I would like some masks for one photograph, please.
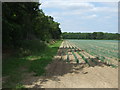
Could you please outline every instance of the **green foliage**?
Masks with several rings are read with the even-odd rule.
[[[3,28],[2,35],[3,52],[7,53],[6,51],[10,51],[12,55],[11,57],[11,54],[8,58],[7,55],[4,60],[3,58],[3,76],[4,76],[8,77],[7,82],[2,86],[6,87],[10,87],[21,88],[23,87],[19,81],[22,79],[22,73],[24,73],[24,69],[22,70],[21,68],[27,68],[27,71],[34,72],[37,74],[35,75],[42,75],[45,71],[44,69],[47,64],[52,61],[53,56],[55,55],[59,46],[61,42],[61,41],[55,44],[47,46],[48,45],[44,43],[54,39],[56,42],[56,39],[60,39],[61,31],[59,27],[60,24],[59,23],[54,21],[53,17],[49,16],[46,16],[42,10],[43,9],[39,9],[40,5],[38,2],[3,2],[2,5],[2,30]]]
[[[77,52],[87,64],[90,66],[90,62],[89,64],[88,59],[85,58],[82,54],[77,51]]]
[[[66,53],[67,55],[66,63],[67,61],[69,64],[70,61],[68,60],[70,60],[68,52]]]
[[[60,24],[59,23],[54,21],[53,17],[49,16],[46,16],[42,10],[43,9],[39,9],[40,4],[36,2],[4,2],[2,5],[2,14],[3,12],[2,18],[3,30],[2,34],[3,38],[3,49],[13,48],[17,48],[21,47],[21,40],[34,40],[39,39],[37,40],[47,41],[51,39],[60,39],[61,31],[59,27]]]
[[[46,67],[48,63],[50,63],[52,59],[52,56],[46,56],[48,57],[44,57],[40,59],[32,61],[31,64],[30,69],[29,67],[29,71],[31,71],[36,73],[35,76],[39,76],[44,74],[45,73],[45,69],[42,67]]]
[[[104,41],[104,39],[109,40],[116,40],[114,39],[118,40],[120,35],[120,34],[116,33],[106,33],[100,32],[86,33],[70,33],[64,32],[62,35],[63,39],[98,39],[99,40],[103,39]]]
[[[72,54],[73,54],[77,64],[78,62],[79,64],[79,61],[73,50],[72,49]]]
[[[111,65],[115,64],[117,67],[118,63],[117,65],[118,55],[118,40],[70,40],[68,41],[74,44],[78,47],[85,51],[91,55],[95,56],[100,60],[105,63],[110,64],[108,65],[112,64]],[[83,59],[87,62],[87,60],[85,60],[84,56],[83,56],[79,54]],[[95,60],[90,59],[93,61]]]
[[[3,76],[9,75],[15,71],[17,71],[17,68],[16,67],[22,66],[20,65],[27,62],[24,60],[24,59],[12,57],[10,57],[8,58],[3,60],[2,65],[3,63],[2,70],[3,68],[2,74],[3,72]]]
[[[18,90],[18,89],[25,88],[21,83],[18,83],[15,88]]]
[[[6,77],[5,83],[3,83],[3,87],[4,87],[8,88],[6,87],[11,88],[17,86],[17,85],[20,81],[22,78],[21,72],[22,74],[23,72],[20,68],[21,66],[28,65],[27,61],[23,59],[20,58],[10,57],[8,58],[4,60],[3,59],[2,69],[2,73],[3,77]]]
[[[25,55],[27,56],[21,55],[21,57],[11,57],[4,59],[3,60],[3,66],[2,64],[3,73],[2,71],[3,77],[8,77],[6,82],[3,85],[3,87],[14,88],[23,88],[21,81],[23,78],[23,73],[28,72],[34,72],[36,77],[37,76],[44,75],[45,71],[45,67],[51,62],[54,55],[56,55],[58,49],[62,41],[57,41],[55,44],[47,46],[47,45],[43,47],[45,49],[43,50],[42,47],[40,47],[42,50],[35,51],[32,49],[35,49],[35,45],[37,46],[38,43],[38,46],[40,42],[39,41],[27,41],[27,44],[29,47],[24,47],[24,49],[26,50],[25,48],[27,48],[31,49],[32,53],[31,55]],[[34,46],[32,45],[31,44],[34,42]],[[29,45],[30,45],[32,46],[30,47]],[[18,52],[17,54],[19,54]],[[25,44],[25,41],[24,42]],[[39,47],[36,47],[37,48]]]
[[[110,58],[113,57],[118,58],[118,41],[116,40],[68,40],[73,43],[77,46],[84,50],[93,55],[106,56]],[[100,57],[103,59],[105,58]]]
[[[26,56],[29,55],[39,52],[42,52],[47,46],[45,43],[39,40],[23,40],[25,41],[21,41],[21,48],[20,49],[21,53],[20,51],[21,54]]]

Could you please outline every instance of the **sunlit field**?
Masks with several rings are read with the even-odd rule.
[[[108,63],[117,65],[118,57],[118,40],[68,40],[68,41],[76,46],[76,47],[81,49],[85,51],[91,55],[92,55],[99,58],[101,61],[106,62]]]

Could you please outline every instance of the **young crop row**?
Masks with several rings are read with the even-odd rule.
[[[117,66],[118,64],[117,64],[117,61],[115,60],[115,57],[112,58],[112,59],[110,55],[114,54],[112,52],[111,53],[110,52],[105,52],[105,51],[100,50],[100,48],[94,47],[92,45],[89,45],[89,44],[88,45],[84,43],[82,43],[78,45],[78,44],[71,41],[67,41],[74,46],[75,49],[78,49],[78,48],[82,50],[85,50],[86,52],[96,57],[98,57],[101,60],[101,62],[103,62],[108,64],[110,65],[113,66],[113,65],[116,65]],[[88,60],[86,60],[90,58],[88,54],[88,58],[85,58],[84,55],[83,56],[78,51],[79,55],[83,58],[83,60],[85,60],[86,63],[89,63],[87,62]],[[97,62],[92,59],[89,59],[96,64]],[[73,52],[73,54],[76,59],[76,57]],[[84,53],[87,56],[87,54]],[[80,47],[80,48],[79,47]]]
[[[91,66],[89,62],[89,60],[92,60],[92,62],[96,62],[94,61],[93,60],[88,58],[84,53],[80,53],[80,51],[76,51],[81,49],[79,48],[73,44],[66,41],[64,41],[63,45],[65,46],[62,46],[66,48],[63,48],[62,53],[64,54],[61,54],[66,56],[66,62],[70,62],[71,57],[70,52],[71,52],[73,56],[75,61],[73,62],[79,63],[83,62],[83,61],[89,65],[90,66]],[[82,57],[80,58],[82,59],[79,58],[78,60],[78,57]],[[78,56],[78,55],[79,55],[80,56]],[[72,59],[72,61],[73,61],[73,60]]]
[[[79,40],[78,41],[74,40],[73,41],[71,40],[72,43],[76,44],[78,46],[87,51],[90,53],[94,54],[94,51],[98,55],[106,56],[111,58],[118,58],[118,50],[115,51],[115,50],[112,50],[112,48],[109,49],[108,47],[109,47],[109,45],[105,48],[104,47],[98,45],[100,45],[100,43],[96,43],[91,41],[91,42],[89,40],[83,41],[82,40],[79,41]],[[117,44],[116,44],[116,47],[117,47]],[[101,47],[99,48],[99,47]],[[87,42],[88,41],[88,42]],[[100,41],[99,41],[100,42]],[[114,48],[113,49],[114,49]]]

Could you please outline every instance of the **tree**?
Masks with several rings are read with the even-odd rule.
[[[1,5],[3,5],[2,11],[3,15],[2,17],[3,31],[3,45],[4,47],[2,48],[7,48],[9,46],[16,47],[20,47],[22,41],[25,40],[32,40],[37,38],[37,39],[45,41],[51,39],[60,39],[61,33],[61,31],[59,27],[60,24],[54,21],[54,18],[50,16],[46,16],[42,10],[43,9],[39,9],[39,6],[40,4],[36,2],[9,2],[7,3],[5,2]]]
[[[70,33],[65,32],[63,33],[62,34],[63,39],[107,39],[108,40],[109,39],[114,40],[114,39],[118,40],[119,38],[118,37],[120,34],[116,33],[106,33],[100,32],[86,33],[79,33],[81,32],[77,33],[73,33],[69,32]]]

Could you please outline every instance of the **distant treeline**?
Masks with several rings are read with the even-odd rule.
[[[26,40],[34,40],[49,41],[51,39],[60,39],[61,33],[61,29],[59,27],[60,24],[59,23],[54,21],[53,17],[45,15],[41,8],[40,10],[39,8],[40,4],[37,2],[6,2],[2,3],[2,30],[3,48],[5,48],[11,46],[15,47],[19,47],[21,45],[21,41]]]
[[[115,39],[116,40],[120,39],[120,34],[116,33],[106,33],[100,32],[86,33],[70,33],[72,32],[69,33],[66,32],[62,33],[63,40],[64,39],[100,39],[113,40]]]

